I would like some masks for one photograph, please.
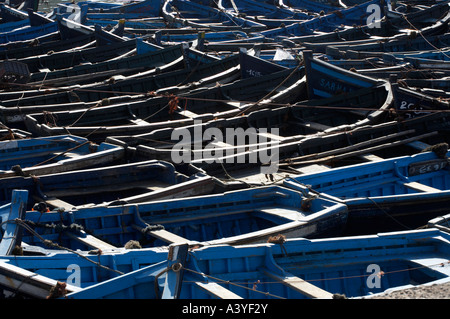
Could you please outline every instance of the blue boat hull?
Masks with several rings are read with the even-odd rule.
[[[390,159],[377,162],[353,165],[329,170],[320,173],[300,175],[293,177],[294,183],[285,182],[293,187],[304,187],[297,184],[308,185],[314,190],[340,200],[348,206],[349,212],[347,230],[350,234],[372,232],[374,228],[380,231],[401,230],[415,228],[425,225],[429,219],[443,214],[450,203],[450,192],[448,188],[450,184],[450,175],[448,171],[446,159],[439,158],[433,151],[420,154]]]
[[[125,155],[125,151],[122,147],[103,142],[99,145],[94,144],[87,139],[69,135],[59,135],[61,136],[33,138],[20,140],[10,140],[0,142],[0,153],[2,156],[0,162],[0,178],[15,176],[41,175],[77,169],[85,168],[113,162],[120,159]]]
[[[192,245],[209,245],[226,244],[239,245],[248,243],[265,242],[272,236],[281,234],[286,237],[320,237],[334,235],[341,232],[347,219],[347,206],[325,199],[313,197],[282,187],[262,187],[253,189],[227,192],[219,195],[212,195],[157,201],[132,205],[120,202],[76,209],[66,208],[59,208],[49,211],[40,205],[35,205],[34,211],[28,211],[22,219],[30,228],[23,231],[22,241],[28,244],[42,246],[42,239],[54,242],[63,247],[85,250],[96,248],[95,243],[88,240],[87,233],[107,243],[109,248],[126,246],[130,240],[139,242],[141,247],[157,247],[180,241],[188,242]],[[0,211],[3,223],[16,223],[15,219],[8,217],[19,213],[11,211],[11,204],[5,204]],[[23,210],[26,206],[27,196],[17,198],[18,194],[13,191],[12,202],[21,202]]]
[[[289,240],[280,244],[266,244],[235,247],[227,246],[215,246],[196,249],[189,252],[186,261],[169,257],[168,262],[153,265],[143,269],[117,277],[68,295],[67,298],[97,298],[101,299],[118,298],[130,298],[129,291],[147,286],[149,291],[156,281],[162,284],[162,278],[158,278],[158,274],[167,273],[163,292],[168,293],[167,286],[178,287],[173,294],[162,294],[162,298],[197,299],[222,298],[245,299],[306,299],[311,298],[328,299],[340,297],[355,298],[375,296],[388,290],[396,290],[449,281],[449,272],[448,259],[449,249],[447,241],[450,235],[434,230],[427,230],[352,237],[336,238],[314,241],[302,239]],[[176,245],[172,249],[184,250],[183,245]]]

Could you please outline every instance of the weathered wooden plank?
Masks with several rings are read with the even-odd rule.
[[[316,286],[309,283],[304,280],[287,272],[285,277],[283,277],[266,269],[262,269],[263,273],[271,278],[276,280],[281,283],[292,288],[305,295],[311,298],[328,299],[332,299],[334,295]]]
[[[416,182],[407,182],[409,183],[404,183],[404,187],[405,186],[412,189],[423,192],[441,192],[441,190]]]
[[[124,198],[122,199],[128,203],[136,203],[149,201],[157,199],[160,200],[164,199],[185,197],[204,194],[210,193],[213,189],[215,184],[213,177],[207,176],[205,177],[197,178],[183,183],[157,188],[153,187],[151,192],[146,193]]]
[[[363,154],[359,156],[361,158],[370,162],[381,161],[385,159],[383,158],[373,154]]]
[[[205,283],[199,282],[195,282],[195,286],[196,285],[205,290],[211,295],[221,299],[243,299],[243,298],[227,289],[223,287],[216,283],[211,282]]]
[[[155,237],[168,243],[188,242],[190,240],[187,240],[187,239],[172,233],[165,230],[154,230],[156,231],[151,231],[148,233]]]
[[[57,198],[52,198],[45,200],[45,203],[51,207],[56,208],[64,208],[65,211],[69,211],[73,209],[74,205],[71,204]]]
[[[69,232],[66,233],[69,237],[82,243],[94,249],[98,249],[103,250],[112,249],[116,248],[116,247],[103,241],[99,239],[94,236],[88,234],[83,231],[80,231],[82,235],[76,235],[75,233]]]
[[[198,117],[198,114],[192,112],[188,110],[184,110],[179,112],[182,116],[184,116],[188,118],[194,119]]]
[[[159,230],[153,230],[146,232],[148,235],[153,236],[157,238],[170,244],[175,243],[185,243],[190,242],[189,240],[185,238],[172,233],[167,231],[163,229]],[[143,228],[136,225],[133,225],[133,229],[134,228],[140,231],[143,231]]]
[[[130,122],[137,125],[145,125],[143,126],[147,125],[148,126],[152,124],[144,120],[140,119],[131,119]]]
[[[278,216],[282,218],[286,218],[292,220],[298,220],[300,216],[301,216],[305,215],[299,210],[282,208],[275,207],[273,208],[269,208],[257,209],[260,211],[266,214],[268,214]]]
[[[309,121],[305,121],[301,123],[298,124],[312,129],[321,132],[319,131],[324,131],[330,128],[330,126],[322,124],[315,122]]]

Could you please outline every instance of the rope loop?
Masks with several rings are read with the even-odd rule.
[[[153,225],[147,224],[147,225],[141,232],[144,234],[148,234],[150,232],[159,230],[163,230],[165,229],[163,225],[157,224]]]
[[[180,263],[176,263],[171,266],[171,270],[177,273],[178,272],[179,272],[184,268],[182,264]]]
[[[176,110],[177,112],[179,100],[178,96],[172,95],[173,94],[169,95],[169,103],[168,101],[169,109],[169,114],[173,114]]]

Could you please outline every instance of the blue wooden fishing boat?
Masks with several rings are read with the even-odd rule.
[[[125,76],[131,74],[135,74],[140,71],[144,71],[156,66],[163,70],[166,65],[175,60],[179,63],[172,64],[172,68],[182,61],[181,57],[183,53],[181,46],[175,46],[164,48],[148,43],[137,37],[134,48],[130,46],[130,51],[126,53],[118,58],[104,61],[100,61],[96,63],[82,63],[68,68],[56,69],[52,71],[46,70],[33,73],[30,78],[30,82],[41,82],[45,79],[47,85],[53,86],[51,81],[57,79],[61,85],[65,85],[64,79],[70,82],[70,79],[78,77],[77,83],[80,84],[92,82],[84,76],[84,80],[78,76],[90,73],[94,81],[109,78],[110,74],[99,78],[99,73],[103,72],[107,73],[116,70],[114,74],[120,73]],[[87,48],[95,46],[96,40],[82,47]],[[70,50],[65,51],[70,53]],[[92,36],[96,37],[96,34]]]
[[[245,101],[245,105],[253,104],[263,98],[268,99],[283,92],[286,87],[278,87],[281,82],[288,88],[303,79],[304,73],[303,67],[295,70],[286,69],[256,78],[243,79],[213,87],[200,87],[194,90],[177,94],[177,100],[171,95],[158,95],[154,97],[145,97],[131,102],[109,105],[99,108],[80,109],[72,111],[59,111],[53,113],[56,122],[52,125],[48,125],[44,117],[45,113],[28,114],[25,118],[27,129],[39,135],[60,135],[59,131],[69,131],[78,136],[89,134],[91,140],[96,141],[104,140],[107,136],[129,134],[142,134],[157,129],[168,127],[180,126],[183,121],[187,124],[192,124],[195,119],[204,120],[220,117],[230,117],[242,112],[241,103],[233,103],[237,101]],[[171,101],[178,101],[172,110],[167,109],[167,104]],[[299,93],[290,97],[291,100],[295,100]],[[289,96],[284,95],[285,100],[289,100]],[[63,128],[70,124],[70,128]]]
[[[54,14],[43,15],[36,12],[33,8],[29,7],[26,8],[21,11],[10,7],[4,4],[0,4],[0,15],[4,15],[7,13],[11,15],[14,14],[21,17],[19,21],[8,22],[1,25],[0,42],[1,43],[17,42],[30,40],[52,34],[58,31],[58,24],[54,18]],[[64,17],[70,17],[67,13]]]
[[[418,230],[352,237],[332,238],[318,240],[292,239],[271,244],[247,245],[238,247],[224,246],[211,246],[187,251],[187,244],[178,244],[169,246],[173,253],[165,262],[157,263],[116,277],[66,295],[67,299],[153,298],[159,296],[164,299],[206,299],[210,298],[229,299],[312,299],[367,298],[392,291],[449,282],[450,268],[448,264],[449,244],[450,234],[434,230]],[[157,283],[159,287],[151,289]]]
[[[411,4],[407,6],[403,4],[403,10],[401,13],[399,10],[400,6],[394,9],[393,10],[392,5],[388,5],[386,9],[386,15],[387,19],[396,23],[402,23],[406,27],[411,27],[411,25],[418,29],[425,27],[430,24],[438,21],[448,12],[449,8],[449,1],[439,1],[441,2],[433,3],[431,2],[424,6],[420,5],[411,5]],[[401,21],[402,20],[408,20],[406,21]],[[407,17],[407,19],[403,18]]]
[[[352,26],[353,24],[360,25],[367,25],[367,20],[369,16],[366,8],[370,5],[377,5],[381,8],[380,0],[373,0],[347,9],[343,9],[336,12],[330,13],[323,16],[319,16],[299,23],[294,23],[289,25],[285,25],[277,28],[273,28],[256,33],[252,33],[251,35],[262,35],[268,38],[276,39],[278,37],[288,37],[308,35],[312,35],[318,33],[319,31],[324,32],[333,32],[337,29],[343,29],[342,26]]]
[[[26,27],[30,25],[29,19],[27,19],[25,20],[16,21],[10,22],[5,22],[0,24],[0,32],[7,32],[20,28]]]
[[[43,15],[33,11],[33,9],[29,8],[25,11],[28,13],[28,18],[22,20],[9,22],[4,22],[0,24],[0,33],[4,33],[24,28],[31,26],[36,26],[53,22],[49,15]],[[0,5],[0,10],[3,10],[4,4],[2,8]]]
[[[94,28],[89,27],[84,24],[83,18],[85,15],[86,9],[83,5],[81,12],[80,10],[74,17],[71,15],[66,18],[61,14],[57,14],[55,19],[58,25],[58,29],[61,39],[68,40],[66,39],[74,38],[82,34],[90,34],[94,33]],[[77,10],[73,8],[68,7],[69,12],[76,12]]]
[[[24,256],[11,256],[1,255],[0,285],[6,296],[15,297],[22,297],[42,299],[51,299],[61,297],[68,293],[79,291],[84,288],[100,282],[159,262],[166,261],[168,256],[168,249],[162,248],[139,250],[116,249],[110,252],[105,249],[101,254],[92,256],[92,252],[81,252],[73,253],[63,250],[52,249],[52,251],[40,249],[27,245]],[[6,234],[11,233],[6,228]],[[12,257],[19,257],[15,261]]]
[[[126,20],[126,31],[132,30],[132,33],[137,32],[141,29],[146,30],[152,30],[156,31],[161,30],[167,28],[163,18],[161,17],[142,18],[136,19],[130,18],[126,19],[123,17],[123,14],[116,14],[92,13],[88,13],[87,18],[84,24],[90,26],[98,25],[104,28],[112,24],[116,24],[122,19]]]
[[[78,65],[87,61],[94,63],[116,58],[124,54],[128,53],[136,48],[136,39],[131,39],[124,42],[114,43],[104,46],[89,48],[75,48],[64,51],[57,52],[51,55],[45,54],[19,59],[20,62],[27,64],[31,72],[41,72],[44,70],[52,70],[69,68]]]
[[[399,230],[415,228],[425,225],[427,221],[433,217],[444,214],[449,201],[448,185],[450,176],[447,167],[447,144],[439,144],[434,147],[434,152],[430,151],[409,156],[402,156],[366,163],[340,167],[320,172],[294,176],[291,181],[286,181],[285,184],[302,189],[329,195],[347,205],[349,209],[349,214],[347,231],[357,233],[371,231],[376,226],[379,231]]]
[[[34,205],[34,210],[25,212],[28,194],[23,190],[13,190],[11,204],[5,204],[1,208],[2,223],[13,229],[13,224],[19,228],[16,238],[4,237],[5,242],[0,245],[9,247],[8,251],[21,244],[45,247],[48,241],[71,250],[112,249],[126,246],[131,239],[138,247],[158,247],[177,242],[186,242],[193,246],[215,245],[220,244],[239,245],[258,242],[265,242],[272,236],[282,235],[288,238],[295,237],[323,237],[340,234],[346,221],[347,215],[347,206],[317,196],[305,197],[299,192],[279,186],[272,186],[233,191],[210,195],[188,197],[179,199],[157,200],[145,203],[131,204],[115,203],[90,207],[80,207],[67,210],[60,208],[50,211],[42,204]]]
[[[427,225],[426,223],[427,228],[436,228],[440,230],[445,232],[450,233],[450,215],[448,214],[447,214],[432,219],[428,221]]]
[[[302,11],[284,7],[280,7],[263,1],[246,0],[238,1],[236,4],[234,1],[224,0],[217,1],[217,7],[221,10],[225,11],[230,14],[236,16],[245,16],[246,19],[249,19],[265,25],[269,28],[278,27],[282,24],[289,24],[302,22],[311,19],[313,16]]]
[[[158,44],[167,45],[184,42],[194,43],[192,42],[196,41],[221,42],[234,40],[238,39],[244,41],[248,37],[246,33],[241,31],[228,31],[206,32],[192,32],[188,29],[186,33],[178,33],[168,32],[164,30],[159,30],[155,35],[155,39]]]
[[[448,92],[450,92],[450,79],[446,77],[439,78],[411,78],[401,79],[401,83],[405,83],[409,88],[417,90],[422,90],[426,94],[445,97]]]
[[[62,39],[68,39],[83,34],[102,33],[98,32],[104,27],[101,25],[91,25],[86,23],[87,21],[86,15],[87,10],[86,6],[81,6],[74,18],[72,13],[72,15],[67,15],[70,13],[63,14],[57,13],[56,18],[61,36]],[[125,19],[122,18],[117,21],[109,21],[109,24],[105,28],[108,32],[119,36],[117,39],[110,38],[108,42],[123,42],[127,39],[122,39],[124,33],[125,23]],[[98,45],[102,45],[102,43],[97,42]],[[78,10],[72,9],[76,12]],[[116,27],[112,27],[113,24]],[[73,7],[69,7],[69,9]]]
[[[402,79],[410,77],[414,78],[416,76],[430,76],[437,71],[426,72],[422,73],[420,71],[412,69],[410,63],[401,63],[396,65],[390,66],[381,66],[377,68],[356,69],[352,67],[350,69],[354,72],[367,76],[375,78],[379,78],[383,79],[388,80],[390,79],[392,75],[396,75],[398,78]],[[351,63],[352,60],[346,60]]]
[[[94,12],[88,11],[86,14],[86,20],[85,24],[90,25],[97,24],[96,22],[101,25],[105,24],[109,21],[111,24],[112,20],[126,19],[128,23],[128,21],[133,21],[131,25],[141,25],[141,27],[145,25],[149,29],[157,27],[163,28],[166,26],[161,16],[159,15],[154,16],[148,13],[144,12],[125,13],[117,12]],[[140,20],[149,20],[147,24],[143,21],[137,21]],[[155,21],[150,22],[152,18]]]
[[[394,52],[386,53],[382,58],[386,61],[394,63],[398,61],[409,61],[413,62],[414,58],[425,59],[437,60],[444,61],[450,61],[449,54],[450,54],[450,50],[421,50],[423,51],[411,52],[398,52],[400,53]]]
[[[9,128],[5,127],[7,128],[0,128],[0,140],[4,141],[5,140],[11,140],[28,138],[32,137],[32,133],[19,129],[13,128]]]
[[[378,80],[374,78],[358,74],[331,64],[313,57],[313,53],[309,50],[303,51],[303,56],[308,84],[309,99],[322,98],[326,98],[337,95],[348,93],[361,88],[372,88],[378,85],[386,84],[387,80]]]
[[[241,17],[237,17],[213,7],[202,5],[194,1],[174,0],[166,0],[162,7],[162,15],[169,24],[170,27],[177,28],[188,26],[196,28],[205,28],[216,31],[236,30],[259,31],[267,29],[266,25]]]
[[[284,0],[283,3],[290,8],[307,10],[308,11],[316,13],[330,13],[334,11],[338,11],[348,8],[342,1],[326,1],[304,0]]]
[[[19,176],[0,179],[1,189],[0,206],[11,202],[11,194],[14,189],[28,190],[28,205],[27,210],[31,210],[36,202],[44,204],[51,210],[62,208],[68,211],[77,206],[111,205],[111,203],[136,203],[149,201],[157,199],[164,199],[206,194],[221,190],[221,186],[210,177],[203,174],[193,174],[189,176],[177,172],[172,164],[162,161],[148,160],[150,161],[137,162],[92,168],[37,176]]]
[[[1,154],[0,165],[0,178],[15,176],[40,175],[72,170],[91,167],[107,163],[111,163],[122,158],[125,152],[122,147],[106,143],[95,144],[85,138],[68,135],[50,137],[36,137],[18,140],[12,140],[0,141],[0,150]]]
[[[368,26],[353,26],[340,30],[338,29],[333,32],[325,32],[318,34],[314,34],[295,36],[290,36],[286,39],[298,45],[303,45],[308,49],[318,53],[326,53],[326,47],[338,43],[358,41],[358,43],[365,41],[375,41],[375,37],[391,37],[397,35],[398,31],[385,21],[381,21],[380,28],[371,28]]]
[[[120,92],[129,92],[144,93],[158,89],[150,86],[145,90],[146,79],[155,75],[155,73],[161,74],[186,67],[182,45],[178,45],[134,55],[115,60],[77,66],[67,69],[58,70],[51,72],[41,72],[32,74],[28,83],[30,87],[25,90],[15,90],[11,92],[0,92],[3,106],[8,107],[14,104],[18,106],[25,105],[45,105],[67,103],[74,102],[74,97],[67,94],[68,89],[74,92],[77,100],[86,102],[98,100],[120,94]],[[46,90],[34,89],[34,86],[40,87],[45,84]],[[136,87],[130,86],[129,82],[134,80]],[[119,80],[116,84],[112,76],[117,76]],[[78,85],[71,89],[70,85]],[[88,73],[91,77],[85,77]],[[106,91],[112,91],[108,95]],[[229,63],[224,62],[226,67]],[[109,83],[104,81],[110,79]]]
[[[125,4],[120,2],[115,2],[95,1],[91,1],[87,0],[89,1],[84,1],[79,3],[80,6],[83,5],[87,6],[87,9],[92,12],[97,12],[106,10],[122,8],[121,7]],[[66,3],[62,3],[62,4],[67,6],[71,3],[70,2]],[[57,4],[60,5],[62,5],[61,4]]]
[[[381,115],[372,118],[366,116],[371,113],[340,112],[332,105],[355,105],[355,109],[363,104],[370,109],[378,108],[386,102],[386,91],[381,87],[376,89],[360,90],[344,97],[316,100],[324,104],[309,103],[277,108],[266,108],[264,103],[260,103],[261,109],[252,110],[251,105],[248,106],[248,114],[222,120],[216,119],[198,124],[186,126],[179,130],[189,131],[191,135],[208,130],[221,131],[224,137],[227,129],[242,128],[248,128],[249,138],[248,145],[241,141],[237,145],[228,141],[217,144],[207,136],[203,136],[202,145],[214,146],[216,152],[212,153],[208,148],[204,149],[190,140],[183,140],[183,146],[191,150],[192,154],[187,160],[192,165],[222,179],[228,179],[230,174],[238,181],[257,184],[268,182],[268,177],[261,173],[261,169],[267,164],[267,154],[276,154],[280,162],[297,156],[300,150],[302,154],[309,154],[327,150],[339,149],[360,142],[383,136],[393,128],[396,134],[397,123],[392,123],[388,131],[388,127],[374,128],[370,125],[382,120]],[[126,146],[129,151],[133,150],[135,154],[144,158],[157,158],[169,161],[173,161],[172,144],[172,136],[177,136],[182,132],[175,128],[168,128],[144,134],[128,136],[113,136],[106,139],[111,143]],[[292,170],[296,163],[289,163],[283,169]],[[246,180],[244,177],[256,175],[261,175],[260,178]],[[266,135],[266,128],[272,128],[270,135]],[[277,100],[275,96],[273,100],[268,99],[268,105]],[[266,164],[258,160],[266,158]],[[286,90],[287,95],[295,90]],[[426,134],[421,131],[417,134]],[[280,130],[276,134],[275,129]],[[370,102],[375,104],[365,104]]]
[[[445,111],[450,109],[449,103],[444,99],[434,97],[414,90],[408,87],[401,86],[402,81],[400,79],[400,83],[396,83],[392,84],[392,87],[395,103],[394,102],[395,110],[398,114],[400,116],[404,118],[410,118],[424,115],[433,112]]]
[[[376,57],[360,59],[327,59],[323,56],[317,55],[317,59],[325,60],[326,62],[334,65],[348,70],[352,69],[356,72],[362,72],[377,69],[392,68],[407,68],[407,63],[402,63],[394,64],[386,61],[382,59]]]
[[[24,20],[28,19],[27,9],[30,9],[34,11],[38,11],[39,1],[37,0],[24,0],[20,5],[16,7],[3,3],[0,4],[0,16],[2,23],[5,23]]]
[[[446,1],[421,10],[418,12],[407,12],[395,17],[389,17],[363,25],[356,24],[351,27],[349,26],[341,30],[337,29],[332,32],[308,35],[289,37],[289,40],[300,44],[307,43],[307,48],[313,49],[317,52],[321,52],[325,53],[328,46],[336,46],[339,42],[345,46],[350,45],[361,44],[365,41],[374,43],[385,42],[402,37],[405,38],[414,38],[419,33],[426,37],[439,35],[447,31],[450,18],[448,2]],[[411,32],[412,24],[415,30]],[[314,42],[314,46],[310,45]]]
[[[309,0],[310,13],[294,9],[301,1],[274,1],[146,0],[131,4],[91,2],[62,5],[49,16],[30,12],[24,20],[0,24],[0,58],[26,63],[31,73],[30,82],[15,88],[3,80],[0,94],[2,121],[12,127],[0,131],[4,163],[16,144],[39,147],[65,140],[65,148],[24,150],[34,162],[10,161],[0,168],[0,210],[2,237],[0,253],[0,289],[44,299],[62,281],[66,286],[65,298],[300,298],[367,297],[387,290],[448,281],[448,268],[436,266],[448,260],[448,233],[428,230],[373,235],[378,232],[420,227],[427,223],[445,231],[443,221],[429,222],[431,218],[448,214],[448,151],[445,143],[431,148],[436,151],[414,154],[424,145],[450,141],[446,77],[449,73],[445,48],[448,42],[449,0],[434,6],[430,3],[389,8],[381,13],[380,29],[368,27],[371,4],[383,6],[379,1],[347,0],[334,8]],[[191,149],[196,141],[222,151],[231,145],[208,136],[186,141],[193,155],[205,155],[188,163],[168,163],[156,160],[172,161],[173,133],[211,128],[223,132],[228,128],[252,128],[260,139],[268,127],[280,130],[269,137],[280,142],[274,147],[257,142],[258,152],[279,151],[278,172],[273,175],[261,174],[262,163],[239,163],[238,158],[248,162],[253,150],[249,148],[236,149],[220,158],[207,157],[203,148]],[[12,36],[56,23],[58,32],[13,42]],[[263,63],[258,58],[235,54],[240,47],[257,52]],[[260,186],[290,176],[282,185]],[[67,24],[73,12],[77,15],[74,29]],[[381,270],[372,274],[367,267],[375,263]],[[12,128],[25,126],[31,133],[23,134]],[[187,42],[191,49],[181,49],[180,42]],[[292,57],[288,62],[279,57],[283,54]],[[355,234],[359,237],[329,237]],[[129,20],[145,17],[141,22]]]
[[[450,33],[429,36],[425,39],[413,33],[405,36],[403,35],[398,36],[386,42],[373,42],[362,44],[356,44],[352,45],[352,43],[335,45],[327,47],[326,54],[334,58],[347,58],[358,59],[368,57],[382,57],[389,52],[398,52],[411,53],[415,51],[434,50],[438,47],[445,47],[449,46],[450,37]]]
[[[221,0],[216,3],[213,1],[209,1],[210,5],[215,5],[218,9],[226,10],[234,14],[245,14],[246,17],[251,16],[253,17],[260,16],[263,18],[275,18],[279,19],[286,18],[295,18],[308,19],[312,17],[300,10],[294,10],[285,6],[280,5],[279,3],[275,3],[275,1],[253,0],[244,0],[233,4],[232,1],[226,0]],[[196,2],[202,2],[201,0]]]
[[[409,45],[418,45],[416,44],[409,44],[408,41],[417,38],[418,33],[423,37],[439,36],[448,31],[448,26],[450,19],[449,5],[447,1],[430,7],[420,11],[420,13],[414,12],[408,12],[395,18],[385,19],[380,20],[360,26],[347,27],[342,30],[337,29],[333,32],[292,37],[289,37],[289,41],[301,44],[308,48],[317,52],[327,53],[338,59],[340,53],[343,58],[346,55],[353,58],[358,55],[352,50],[357,49],[362,50],[373,48],[378,51],[390,51],[394,53],[402,50]],[[345,48],[351,48],[341,52],[336,47]],[[377,45],[382,47],[383,42],[387,44],[385,48],[377,48]],[[369,56],[368,51],[363,54]],[[378,55],[382,52],[371,55]]]
[[[248,165],[250,158],[259,158],[258,154],[266,154],[273,149],[280,159],[289,159],[300,151],[304,154],[324,149],[347,146],[355,142],[349,141],[349,136],[361,137],[361,140],[373,138],[370,134],[364,137],[357,131],[368,132],[367,126],[380,123],[389,116],[387,110],[391,107],[393,100],[392,93],[388,82],[372,87],[359,89],[349,93],[321,99],[306,100],[306,76],[266,101],[260,101],[257,105],[250,103],[241,107],[242,112],[235,117],[229,117],[225,120],[209,120],[204,118],[201,124],[191,125],[180,128],[168,128],[136,135],[107,137],[107,141],[121,145],[145,158],[156,158],[168,161],[172,161],[173,134],[180,137],[181,130],[189,131],[192,136],[196,131],[219,130],[225,137],[225,130],[239,127],[254,130],[253,140],[244,147],[238,147],[234,144],[224,141],[219,148],[210,137],[203,137],[202,145],[209,144],[218,151],[212,154],[207,148],[196,146],[188,139],[182,141],[184,147],[191,150],[193,158],[189,158],[189,163],[206,171],[215,176],[220,176],[224,174],[224,168],[233,174],[241,175],[243,171],[259,169],[261,163],[254,161],[252,165]],[[268,128],[279,129],[279,133],[271,133],[270,143],[263,130]],[[288,107],[272,107],[281,103],[291,103],[295,101],[300,101]],[[352,132],[339,137],[342,132]],[[384,135],[383,130],[377,134]],[[345,112],[339,109],[344,106]],[[269,144],[276,141],[275,146]],[[346,111],[351,108],[351,112]]]
[[[58,26],[56,22],[52,22],[50,23],[38,26],[32,26],[8,32],[2,33],[0,35],[0,43],[6,43],[10,42],[23,41],[33,39],[39,36],[42,36],[53,33],[58,31]]]
[[[50,294],[50,290],[59,283],[66,287],[62,294],[51,297],[92,299],[109,298],[177,298],[181,299],[208,298],[259,298],[304,298],[369,297],[389,290],[409,288],[448,281],[448,233],[430,229],[362,236],[333,238],[311,240],[274,238],[271,243],[239,246],[217,245],[188,250],[188,245],[184,243],[172,244],[169,248],[137,249],[126,250],[122,248],[106,249],[100,253],[80,251],[75,253],[59,250],[40,249],[30,246],[23,247],[23,255],[1,255],[0,282],[3,289],[34,298],[47,298]],[[11,228],[5,231],[11,235],[17,229]],[[2,240],[2,248],[8,244],[8,240]]]
[[[33,46],[30,41],[22,41],[23,45],[15,47],[11,46],[7,46],[0,47],[0,60],[11,59],[19,59],[32,56],[36,56],[45,54],[52,51],[56,52],[65,50],[86,45],[89,43],[94,43],[95,39],[95,34],[80,35],[69,40],[61,40],[59,33],[60,32],[56,32],[53,39],[46,42],[35,41]],[[27,42],[30,45],[26,45]],[[15,42],[16,44],[19,42]],[[8,47],[7,51],[6,47]]]
[[[90,5],[88,12],[93,12],[114,13],[145,13],[146,17],[158,16],[160,15],[160,11],[162,4],[162,0],[145,0],[141,1],[135,2],[120,5],[114,4],[109,4],[107,7],[105,2],[103,7],[99,8],[99,4],[96,4],[97,9]]]
[[[34,11],[28,7],[27,12],[29,16],[29,22],[30,26],[36,26],[50,23],[55,21],[54,19],[54,15],[51,13],[47,14],[43,14]]]
[[[0,88],[7,89],[11,87],[11,86],[20,85],[28,82],[30,78],[30,73],[26,64],[14,61],[4,61],[0,63]]]
[[[420,69],[450,69],[450,63],[448,56],[444,58],[447,60],[435,59],[426,58],[412,57],[404,58],[405,61],[411,63],[415,68]]]

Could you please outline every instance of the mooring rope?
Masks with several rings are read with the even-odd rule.
[[[80,253],[69,248],[60,245],[50,240],[44,238],[27,224],[26,222],[18,218],[17,218],[13,220],[8,220],[1,223],[0,222],[0,226],[4,224],[5,223],[15,223],[20,226],[24,228],[34,236],[38,238],[41,242],[47,246],[63,250],[65,250],[78,256],[84,259],[89,262],[94,264],[99,267],[106,270],[118,273],[119,275],[123,275],[124,273],[118,270],[110,268],[92,260]]]

